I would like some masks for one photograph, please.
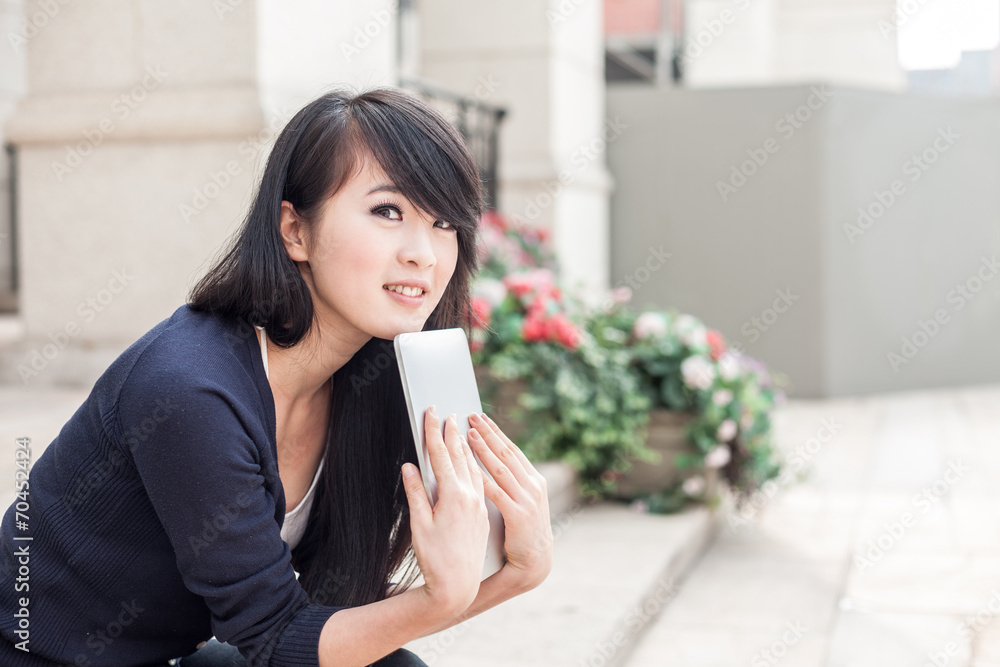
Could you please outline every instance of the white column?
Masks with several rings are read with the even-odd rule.
[[[606,137],[612,140],[617,136],[613,119],[604,119],[602,3],[576,0],[512,0],[506,3],[483,0],[420,0],[420,58],[422,75],[427,80],[509,109],[501,129],[498,209],[503,213],[551,230],[565,284],[596,289],[608,287],[608,202],[611,185],[605,158]]]
[[[25,15],[51,14],[27,41],[27,91],[6,126],[7,135],[18,151],[20,308],[24,337],[3,352],[3,381],[90,384],[127,345],[180,306],[245,216],[258,173],[276,133],[302,104],[333,85],[376,86],[394,80],[394,12],[386,0],[352,3],[277,2],[273,0],[177,0],[161,2],[26,0]]]

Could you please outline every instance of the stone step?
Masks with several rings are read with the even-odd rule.
[[[405,645],[434,667],[585,667],[621,666],[642,631],[673,598],[682,579],[712,541],[718,529],[720,514],[701,506],[671,515],[638,514],[621,503],[606,502],[589,505],[577,504],[553,516],[554,568],[542,585],[462,623]]]

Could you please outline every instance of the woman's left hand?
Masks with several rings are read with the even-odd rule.
[[[508,557],[504,568],[513,571],[526,589],[534,588],[544,580],[551,570],[553,561],[553,542],[546,480],[534,467],[523,453],[500,429],[491,419],[482,415],[471,415],[468,436],[469,445],[494,479],[483,476],[485,494],[503,514],[505,534],[504,548]]]

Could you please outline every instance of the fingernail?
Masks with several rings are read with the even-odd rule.
[[[436,418],[437,416],[436,410],[436,406],[432,404],[429,408],[429,411],[431,416]]]
[[[451,413],[448,417],[448,420],[453,424],[457,425],[457,417],[455,413]]]
[[[470,429],[468,433],[469,433],[469,437],[473,439],[480,439],[481,437],[477,430],[473,429]]]

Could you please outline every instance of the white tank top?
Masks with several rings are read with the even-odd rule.
[[[282,539],[288,543],[290,549],[295,547],[299,542],[306,529],[314,494],[323,466],[322,458],[309,488],[302,501],[291,511],[287,511],[280,532]],[[259,333],[261,351],[265,374],[269,379],[268,370],[266,335],[264,328],[260,326],[256,326]]]

